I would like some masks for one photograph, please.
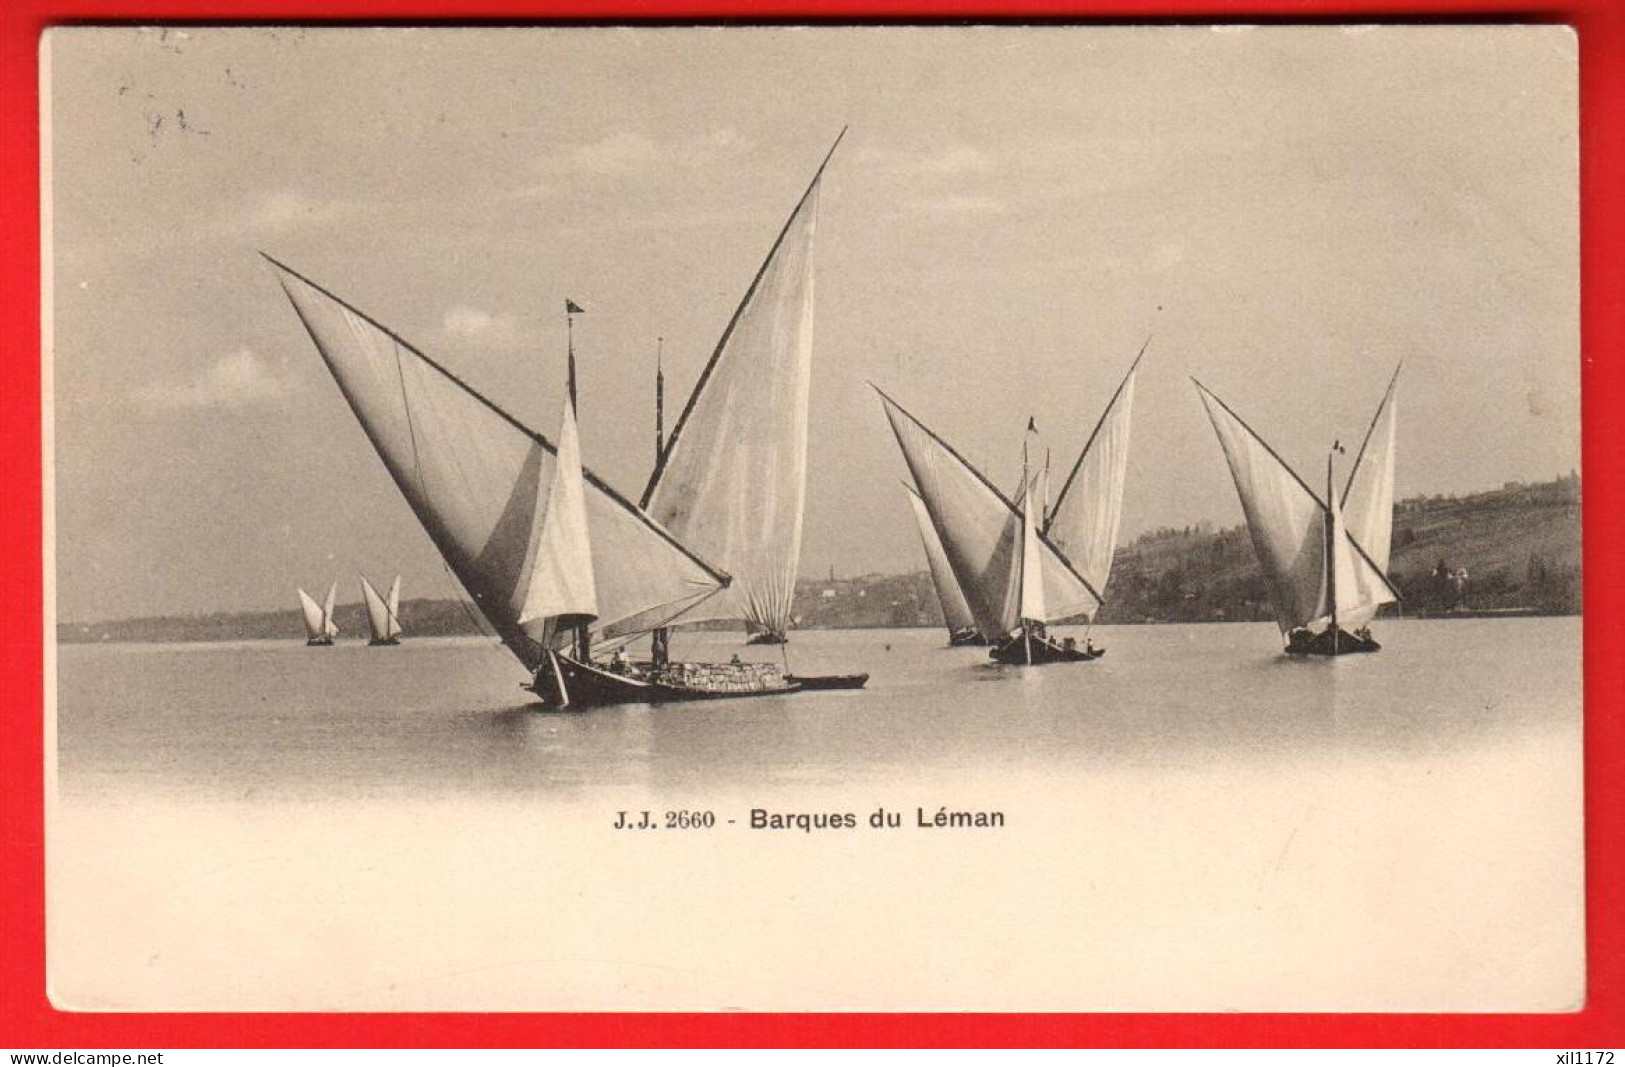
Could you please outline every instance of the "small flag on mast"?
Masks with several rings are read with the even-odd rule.
[[[1035,417],[1030,415],[1027,430],[1027,432],[1036,433]]]
[[[566,302],[566,311],[567,315],[571,314],[584,313],[583,309],[567,297]]]

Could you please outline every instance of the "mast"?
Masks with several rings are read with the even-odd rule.
[[[663,464],[664,452],[664,387],[663,364],[663,337],[657,337],[657,368],[655,380],[655,470],[659,470]],[[670,656],[670,630],[666,627],[659,627],[651,632],[651,661],[656,668],[667,666]]]
[[[579,423],[576,364],[573,346],[573,317],[584,310],[567,297],[565,304],[567,327],[567,383],[569,418]],[[591,641],[588,621],[582,621],[573,628],[575,659],[585,664],[590,662]]]
[[[657,367],[655,379],[655,461],[657,468],[660,465],[663,451],[664,433],[663,429],[664,419],[663,337],[657,337]]]
[[[1028,541],[1033,527],[1030,512],[1032,500],[1031,486],[1028,481],[1028,442],[1025,433],[1023,439],[1023,535],[1023,544],[1018,563],[1018,585],[1022,599],[1020,617],[1026,665],[1032,665],[1030,629],[1026,615],[1025,597],[1027,573]],[[1028,428],[1029,434],[1035,428],[1031,415]]]
[[[1334,473],[1334,456],[1338,447],[1335,443],[1327,458],[1327,498],[1329,502],[1325,524],[1325,557],[1327,597],[1330,609],[1330,625],[1334,653],[1337,646],[1337,632],[1339,625],[1337,606],[1336,565],[1337,538],[1340,534],[1340,525],[1336,520],[1336,503]]]

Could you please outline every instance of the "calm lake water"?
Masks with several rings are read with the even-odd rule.
[[[489,641],[417,640],[392,649],[268,642],[162,646],[63,646],[58,653],[58,796],[50,837],[52,991],[66,1006],[130,1008],[1106,1008],[1563,1009],[1582,995],[1579,619],[1380,622],[1381,654],[1302,662],[1282,657],[1273,625],[1098,627],[1092,636],[1110,651],[1097,663],[1002,669],[977,649],[945,649],[942,631],[797,632],[788,659],[797,673],[871,671],[867,691],[546,713],[519,688],[524,672]],[[852,812],[859,829],[817,834],[750,830],[751,808],[785,812]],[[611,829],[618,810],[711,810],[716,828],[641,834]],[[778,658],[777,648],[739,649],[737,634],[680,635],[684,658]],[[1001,811],[1006,827],[977,835],[916,827],[938,809]],[[904,816],[900,830],[866,829],[877,806]]]

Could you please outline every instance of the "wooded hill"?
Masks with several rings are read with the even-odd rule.
[[[1392,576],[1405,598],[1402,610],[1407,617],[1471,613],[1578,614],[1581,608],[1581,531],[1579,479],[1573,474],[1539,484],[1510,483],[1501,489],[1464,496],[1415,497],[1396,503]],[[1151,531],[1119,549],[1099,622],[1122,623],[1265,620],[1273,615],[1246,527],[1215,530],[1205,523],[1192,527]],[[798,582],[796,606],[802,629],[941,626],[941,611],[926,571]],[[58,638],[65,642],[131,641],[162,642],[278,638],[302,641],[303,627],[297,608],[284,611],[134,619],[58,626]],[[480,633],[471,609],[455,599],[419,599],[402,602],[401,619],[407,638]],[[360,603],[336,608],[341,641],[365,640],[367,629]]]

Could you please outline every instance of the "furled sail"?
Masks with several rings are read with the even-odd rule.
[[[340,632],[334,621],[334,612],[336,597],[337,585],[335,581],[330,587],[322,608],[322,621],[323,633],[330,639],[336,637]]]
[[[1022,558],[1026,548],[1022,512],[944,441],[881,391],[885,411],[958,583],[981,633],[992,638],[1013,631],[1022,617]],[[1100,597],[1045,535],[1035,529],[1032,541],[1041,588],[1045,621],[1091,614],[1099,607]]]
[[[920,538],[926,554],[929,572],[941,606],[946,626],[951,633],[973,627],[975,622],[970,609],[954,575],[926,505],[915,490],[905,485],[911,509],[918,525]]]
[[[735,619],[781,635],[790,629],[805,502],[808,414],[813,332],[813,243],[821,175],[830,158],[828,154],[795,207],[729,323],[668,439],[642,499],[651,516],[694,550],[727,570],[733,579],[729,588],[683,620]]]
[[[388,640],[400,634],[400,629],[395,620],[395,610],[368,580],[365,575],[361,575],[360,579],[371,640],[375,642]],[[398,577],[391,593],[398,594]]]
[[[1345,530],[1335,540],[1328,537],[1329,509],[1255,432],[1198,381],[1196,386],[1226,456],[1282,632],[1323,625],[1331,613],[1326,599],[1328,545],[1353,549],[1347,560],[1352,572],[1343,578],[1354,590],[1381,587],[1387,600],[1395,598],[1391,585],[1359,543]],[[1340,614],[1339,625],[1353,625],[1352,619],[1346,623]]]
[[[529,572],[519,622],[534,639],[546,645],[548,634],[598,618],[598,604],[573,398],[566,396],[556,459],[547,493],[539,502],[541,512],[527,553]]]
[[[377,322],[280,263],[270,260],[288,297],[380,457],[446,561],[506,645],[532,670],[542,661],[544,651],[519,623],[528,589],[530,547],[542,490],[550,482],[556,462],[556,448]],[[600,627],[637,618],[659,626],[726,586],[727,576],[702,560],[590,472],[584,471],[586,512],[590,521]]]
[[[1121,521],[1136,373],[1145,350],[1144,345],[1107,404],[1045,520],[1044,531],[1065,552],[1095,589],[1105,591],[1109,579]]]
[[[300,599],[304,624],[308,640],[314,640],[326,635],[325,617],[321,606],[300,587],[297,591]]]

